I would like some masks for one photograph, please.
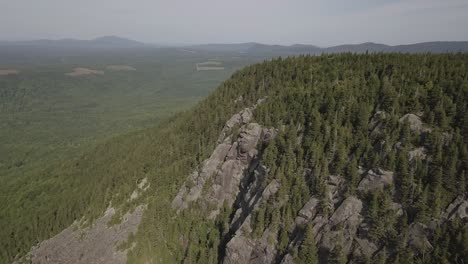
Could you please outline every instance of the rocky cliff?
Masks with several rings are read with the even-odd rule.
[[[328,264],[338,248],[345,259],[353,259],[363,261],[375,261],[383,254],[392,254],[384,251],[383,247],[372,242],[369,226],[370,197],[375,193],[380,193],[393,188],[395,181],[394,172],[378,168],[354,168],[358,171],[360,180],[357,185],[356,192],[350,195],[344,175],[312,175],[313,168],[303,168],[309,178],[326,177],[325,198],[312,193],[310,198],[298,212],[293,223],[287,227],[287,245],[286,250],[278,251],[278,229],[272,221],[258,235],[254,234],[259,208],[267,204],[271,207],[279,207],[292,201],[288,199],[280,201],[271,199],[279,190],[281,182],[269,175],[269,168],[263,164],[262,157],[265,149],[278,133],[278,128],[266,127],[254,122],[255,109],[264,99],[256,104],[234,115],[227,121],[218,139],[218,144],[209,158],[202,163],[199,169],[190,174],[172,202],[172,208],[179,213],[197,203],[206,213],[206,221],[215,221],[223,207],[229,207],[233,212],[229,217],[229,230],[225,235],[221,250],[223,254],[221,261],[225,263],[297,263],[297,254],[304,242],[306,226],[311,226],[319,254],[319,262]],[[412,248],[418,254],[434,248],[428,240],[433,236],[437,226],[444,225],[449,221],[463,221],[468,229],[468,201],[464,195],[457,197],[444,211],[440,217],[432,220],[430,227],[416,221],[411,223],[407,234],[399,234],[403,246]],[[400,123],[408,122],[412,134],[431,133],[418,116],[413,114],[406,114],[399,119]],[[376,139],[384,128],[385,112],[377,112],[371,119],[369,133]],[[392,200],[387,201],[389,217],[396,219],[404,214],[401,203]],[[408,161],[428,159],[425,147],[421,146],[409,151]]]

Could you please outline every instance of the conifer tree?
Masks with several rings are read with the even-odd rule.
[[[315,240],[315,235],[310,224],[306,228],[305,233],[305,237],[300,249],[298,257],[298,263],[311,264],[318,264],[318,252]]]

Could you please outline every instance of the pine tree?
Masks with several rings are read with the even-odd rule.
[[[307,225],[305,233],[305,237],[300,249],[298,256],[298,263],[311,264],[318,264],[318,252],[317,247],[315,242],[314,233],[311,225]]]

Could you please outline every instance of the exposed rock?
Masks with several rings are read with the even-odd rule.
[[[393,184],[393,172],[380,169],[376,169],[378,170],[369,170],[366,175],[360,182],[357,189],[358,191],[367,192],[372,192],[376,190],[376,189],[383,188],[392,184]]]
[[[377,111],[370,120],[369,127],[371,130],[371,137],[375,137],[381,134],[382,129],[383,125],[383,119],[384,121],[387,117],[387,116],[386,112],[382,111]]]
[[[234,99],[234,103],[242,102],[243,101],[243,97],[241,94],[235,101]]]
[[[442,138],[444,146],[448,146],[451,142],[453,138],[453,134],[452,134],[448,132],[444,132],[443,134],[442,132]]]
[[[337,208],[329,220],[331,225],[344,224],[350,228],[356,230],[359,225],[362,221],[360,213],[363,207],[362,201],[357,198],[353,196],[349,196],[349,197],[345,199],[341,205]]]
[[[420,223],[412,223],[409,228],[409,238],[408,243],[409,245],[417,250],[422,251],[428,250],[432,249],[432,246],[429,241],[427,237],[425,232],[426,226]]]
[[[222,143],[225,139],[227,135],[231,132],[232,128],[236,126],[240,126],[249,123],[253,115],[252,110],[249,108],[245,108],[245,109],[238,113],[233,115],[225,124],[225,125],[222,130],[218,139],[218,143]]]
[[[239,208],[231,222],[231,227],[235,229],[237,225],[240,226],[235,233],[235,235],[228,243],[226,247],[226,254],[223,263],[272,263],[276,254],[275,246],[276,242],[276,234],[272,232],[267,227],[260,239],[255,239],[251,237],[252,230],[251,225],[251,218],[252,212],[257,211],[261,202],[268,200],[269,197],[277,192],[279,188],[279,184],[275,179],[262,190],[260,198],[256,199],[257,196],[252,193],[257,189],[253,186],[259,186],[257,180],[262,179],[262,175],[253,182],[250,185],[247,192],[244,196],[247,204],[250,208]],[[242,221],[241,215],[247,215],[247,216],[240,225],[236,222]]]
[[[331,252],[337,244],[337,241],[341,241],[343,248],[343,252],[348,255],[351,251],[352,243],[355,237],[357,230],[363,219],[360,213],[363,207],[362,201],[352,195],[346,199],[343,202],[335,211],[329,220],[329,224],[321,231],[322,235],[320,242],[320,247],[325,250]]]
[[[267,144],[275,137],[277,133],[275,129],[273,128],[264,128],[263,131],[263,141],[266,145]]]
[[[306,223],[310,221],[316,214],[318,210],[320,201],[317,198],[313,197],[309,199],[309,200],[303,207],[299,212],[297,218],[296,216],[295,222],[297,225],[301,225]]]
[[[461,195],[460,195],[449,205],[442,216],[443,218],[448,220],[452,220],[456,218],[464,219],[468,217],[468,201]]]
[[[232,204],[239,191],[239,185],[244,172],[245,167],[240,160],[228,160],[223,164],[219,173],[217,173],[212,186],[208,188],[210,188],[205,198],[212,203],[216,203],[218,208],[223,206],[225,199],[229,205]]]
[[[237,234],[234,238],[230,240],[226,247],[226,254],[223,263],[228,264],[232,263],[234,264],[249,263],[250,258],[252,252],[255,245],[254,242],[242,235]]]
[[[409,161],[412,161],[416,159],[423,160],[425,160],[427,155],[427,151],[425,147],[420,147],[408,152]]]
[[[264,190],[262,194],[262,198],[263,200],[267,200],[278,191],[280,186],[279,182],[275,179],[271,181]]]
[[[209,159],[205,160],[200,173],[194,172],[188,177],[187,184],[181,187],[177,195],[172,202],[172,208],[177,210],[178,212],[188,207],[188,203],[193,201],[198,200],[202,193],[203,188],[207,180],[211,178],[217,172],[218,168],[222,163],[231,147],[231,145],[223,143],[217,146],[213,152]],[[190,186],[185,186],[188,184]]]
[[[255,264],[272,263],[275,257],[276,253],[274,245],[276,245],[276,240],[275,235],[268,227],[259,239],[255,239],[249,238],[244,235],[244,231],[238,232],[229,242],[226,247],[226,254],[224,258],[223,263],[232,263],[239,264],[246,263]],[[268,240],[272,240],[271,242]]]
[[[353,256],[361,259],[365,259],[369,258],[369,260],[378,249],[376,245],[368,240],[367,239],[363,239],[355,238],[354,240],[355,242],[353,254]]]
[[[244,127],[240,130],[239,140],[238,141],[239,146],[238,147],[239,158],[243,161],[245,162],[249,162],[249,153],[256,148],[262,132],[262,129],[260,125],[256,123],[251,123]]]
[[[341,201],[341,194],[343,193],[344,189],[344,180],[341,176],[337,175],[330,175],[327,179],[328,194],[328,198],[330,202],[334,205]]]
[[[256,108],[256,107],[262,103],[266,100],[266,97],[259,99],[254,106],[250,107],[244,109],[238,113],[233,115],[225,124],[225,125],[222,130],[218,139],[218,143],[222,143],[226,138],[228,134],[232,133],[232,128],[236,126],[240,127],[241,126],[247,124],[252,120],[253,116],[253,112]]]
[[[140,196],[142,192],[146,191],[150,186],[146,177],[140,181],[137,185],[137,189],[134,190],[131,195],[129,200],[131,201],[136,199]]]
[[[401,123],[408,122],[410,126],[411,131],[414,133],[418,134],[422,132],[429,132],[432,130],[428,128],[426,128],[423,126],[423,122],[421,121],[420,117],[414,114],[408,113],[399,119],[400,124]]]
[[[258,166],[258,152],[257,145],[261,142],[268,142],[276,135],[276,131],[272,128],[268,129],[263,127],[256,123],[249,123],[253,117],[253,111],[263,100],[259,100],[253,107],[247,108],[232,116],[226,123],[218,139],[219,144],[208,159],[203,162],[199,173],[196,171],[189,176],[184,186],[180,188],[178,193],[172,202],[172,208],[179,212],[187,208],[190,202],[201,200],[202,205],[206,208],[214,208],[208,214],[209,219],[214,219],[219,213],[221,208],[226,201],[227,206],[232,206],[237,198],[247,174],[253,171],[258,174],[266,174],[258,171],[262,168]],[[244,194],[244,200],[250,200],[249,193],[254,193],[261,190],[256,187],[255,191]],[[237,126],[239,133],[235,135],[232,129]],[[209,186],[205,186],[207,182],[211,182]],[[269,187],[274,189],[274,185]]]
[[[393,202],[394,203],[392,203],[390,208],[394,211],[395,211],[396,215],[398,216],[402,216],[403,214],[403,208],[401,204]]]
[[[374,127],[383,120],[384,120],[388,117],[387,116],[386,112],[382,111],[377,111],[373,116],[370,121],[369,123],[370,127]]]
[[[92,226],[82,229],[80,228],[78,223],[75,223],[55,236],[42,242],[30,251],[21,262],[26,261],[30,263],[81,263],[85,264],[90,263],[126,263],[126,258],[127,250],[119,251],[116,247],[126,240],[131,233],[135,233],[139,224],[144,210],[144,206],[138,206],[132,213],[128,213],[123,216],[124,222],[108,227],[107,224],[115,213],[115,209],[109,208],[103,216],[95,221]]]

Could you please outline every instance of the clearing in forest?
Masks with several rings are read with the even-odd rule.
[[[210,70],[224,70],[224,67],[223,67],[221,62],[215,61],[205,61],[207,62],[197,63],[196,66],[197,71]]]
[[[19,74],[19,71],[14,69],[0,69],[0,76],[13,75]]]
[[[75,68],[74,67],[73,72],[67,73],[65,75],[74,77],[78,76],[87,75],[103,75],[104,73],[103,71],[90,69],[86,68]]]

